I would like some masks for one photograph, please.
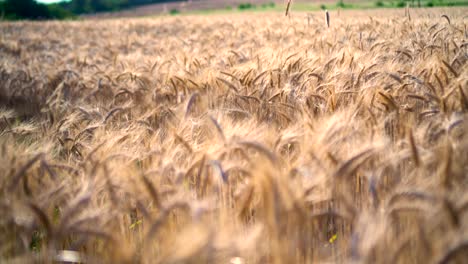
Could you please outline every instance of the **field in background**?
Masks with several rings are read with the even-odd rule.
[[[352,11],[330,11],[330,26],[326,25],[324,12],[293,13],[287,18],[281,13],[192,16],[53,22],[1,22],[0,27],[0,234],[0,262],[168,263],[464,263],[468,258],[468,127],[467,8]]]
[[[93,18],[111,18],[134,17],[162,15],[195,14],[226,14],[250,12],[284,12],[287,4],[285,0],[196,0],[192,1],[167,3],[146,5],[121,11],[85,15],[84,17]],[[408,4],[412,7],[419,7],[456,6],[466,6],[467,2],[463,0],[423,0],[419,1],[415,0],[411,1],[399,0],[324,0],[320,1],[314,0],[293,0],[291,6],[291,11],[314,11],[328,9],[328,10],[343,9],[365,9],[388,8],[403,8]]]

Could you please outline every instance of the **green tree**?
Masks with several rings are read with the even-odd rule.
[[[62,19],[74,16],[70,11],[65,10],[62,6],[58,4],[54,4],[48,5],[37,3],[36,0],[0,0],[0,15],[2,18],[15,20],[18,19],[48,19],[52,18],[57,19]]]
[[[34,0],[6,0],[3,4],[3,10],[7,18],[20,19],[31,19],[48,18],[52,17],[46,5],[39,4]]]
[[[73,0],[71,4],[71,10],[72,12],[77,14],[88,13],[93,11],[91,4],[89,0]]]

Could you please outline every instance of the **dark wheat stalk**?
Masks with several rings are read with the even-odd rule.
[[[445,15],[440,16],[446,19],[449,25],[451,24],[451,22],[448,16],[444,14]]]
[[[289,11],[291,2],[291,0],[288,0],[287,7],[286,6],[285,16],[288,16],[289,15]]]
[[[328,10],[325,11],[326,17],[326,22],[328,29],[330,26],[330,16]]]

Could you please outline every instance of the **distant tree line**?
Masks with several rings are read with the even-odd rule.
[[[34,0],[0,0],[0,16],[5,19],[60,19],[71,18],[77,15],[91,13],[114,11],[152,3],[175,2],[174,0],[75,0],[48,5],[39,3]]]
[[[38,3],[34,0],[0,0],[0,18],[11,20],[24,19],[62,19],[73,16],[73,13],[56,4],[49,5]]]

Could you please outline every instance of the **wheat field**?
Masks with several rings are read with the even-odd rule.
[[[325,12],[303,13],[257,13],[57,22],[0,22],[0,260],[4,263],[427,263],[466,263],[468,259],[468,126],[467,8],[351,11],[331,11],[329,28],[325,20]]]

